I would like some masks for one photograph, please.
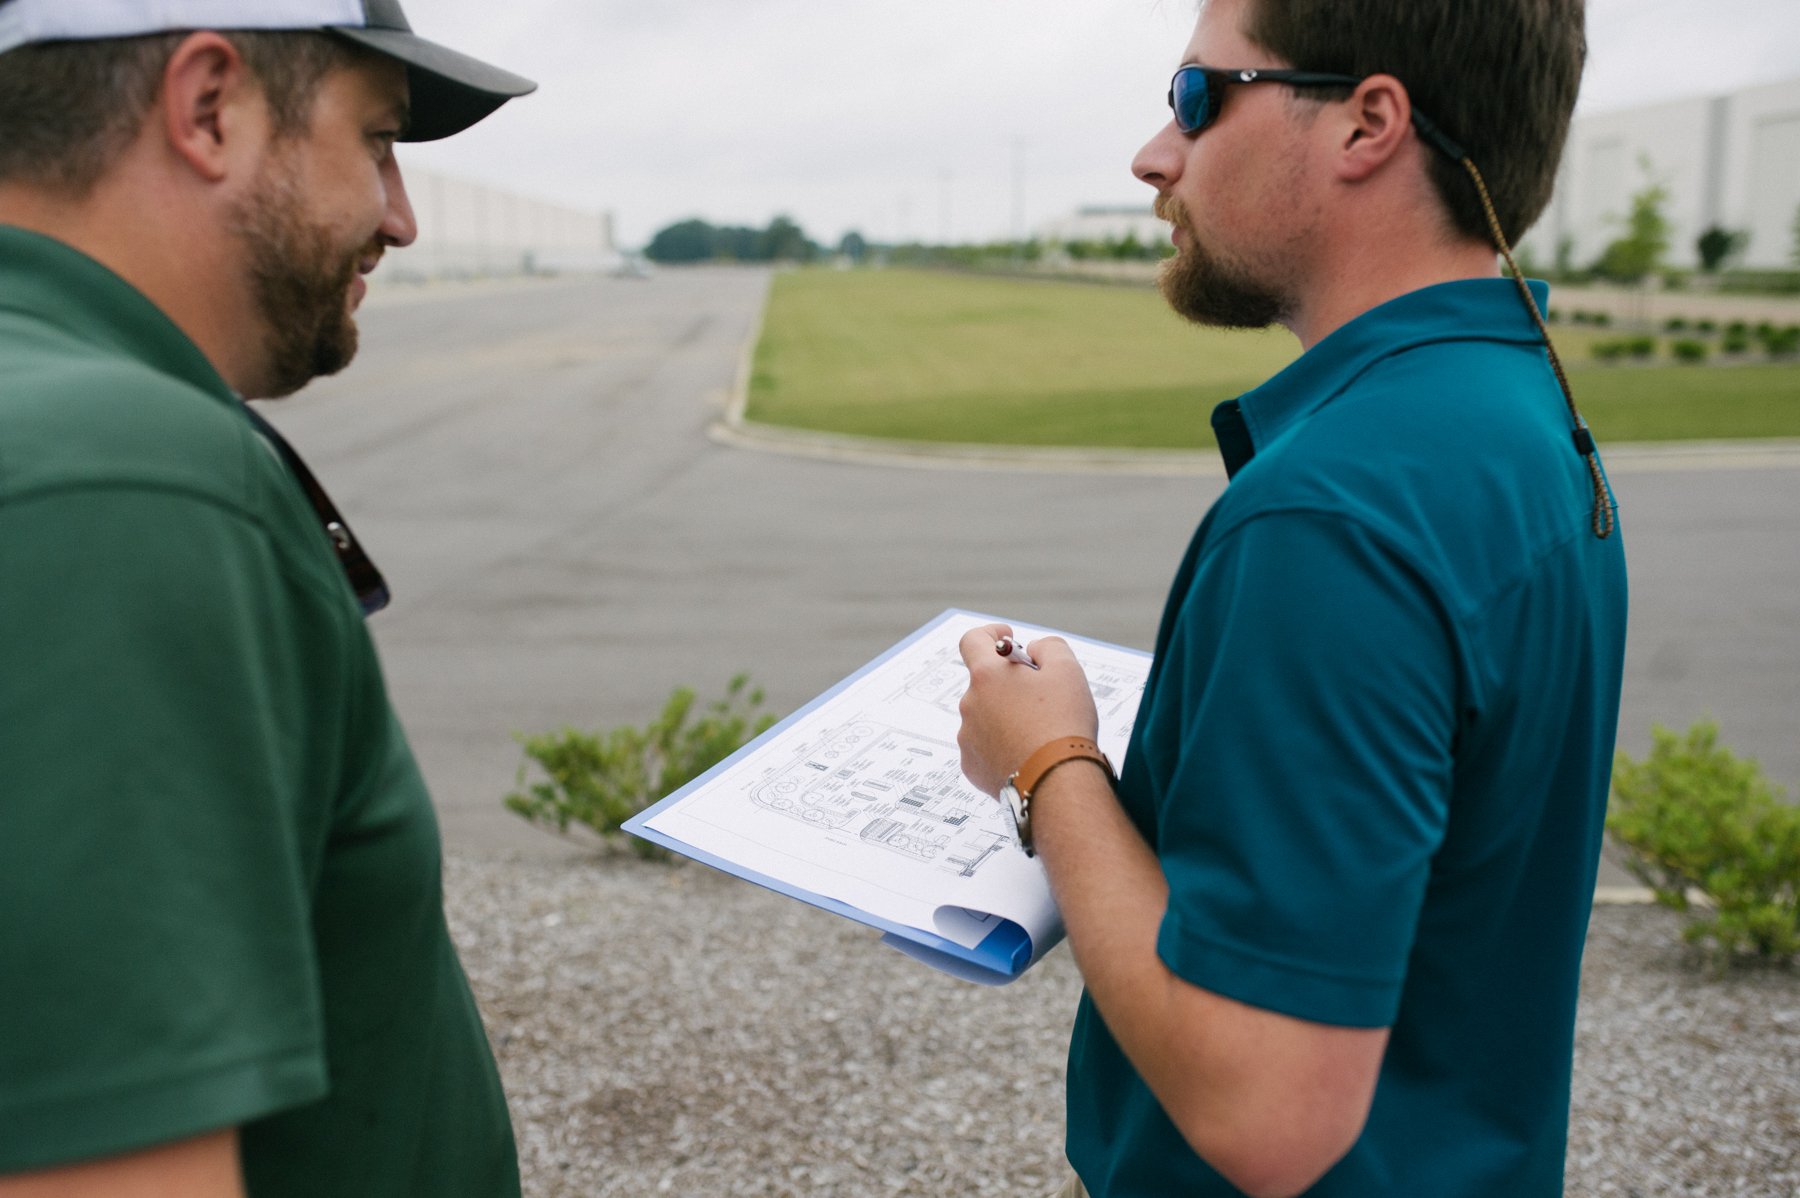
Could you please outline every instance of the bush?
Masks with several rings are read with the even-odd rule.
[[[1800,271],[1774,270],[1734,270],[1725,272],[1721,277],[1721,286],[1724,291],[1754,294],[1800,294]]]
[[[1625,345],[1626,351],[1633,357],[1639,359],[1649,359],[1655,355],[1657,344],[1655,338],[1648,336],[1634,336],[1626,340]]]
[[[504,798],[505,807],[529,821],[567,834],[571,823],[584,824],[606,841],[617,841],[623,822],[706,771],[772,725],[777,717],[756,712],[764,700],[760,689],[747,690],[748,677],[741,674],[731,680],[725,696],[695,716],[695,693],[686,687],[675,690],[656,719],[643,728],[627,725],[593,735],[569,727],[558,733],[519,738],[525,751],[513,792]],[[645,858],[667,859],[668,850],[633,836],[630,847]],[[547,779],[526,786],[527,773],[534,762]]]
[[[1616,759],[1607,828],[1626,851],[1625,867],[1651,889],[1659,903],[1687,916],[1683,936],[1691,943],[1712,939],[1721,966],[1750,951],[1767,960],[1785,961],[1800,953],[1800,808],[1786,805],[1753,760],[1739,759],[1717,742],[1717,725],[1701,721],[1683,737],[1656,726],[1651,754],[1641,763],[1621,752]],[[1699,891],[1705,902],[1691,902],[1689,891]]]
[[[1780,329],[1759,327],[1757,336],[1765,351],[1771,357],[1790,357],[1800,353],[1800,326],[1789,326]]]
[[[1695,326],[1696,332],[1707,335],[1715,334],[1718,329],[1717,323],[1709,317],[1698,321]]]
[[[1627,347],[1624,342],[1616,340],[1596,340],[1590,344],[1590,353],[1596,359],[1603,362],[1615,362],[1625,354]]]
[[[1684,317],[1676,316],[1668,319],[1664,326],[1664,331],[1670,333],[1676,333],[1686,331],[1688,327],[1688,322]]]
[[[1722,336],[1720,348],[1722,353],[1733,354],[1740,354],[1747,351],[1750,343],[1748,332],[1740,328],[1728,329]]]
[[[1681,339],[1671,342],[1671,352],[1678,361],[1685,363],[1700,363],[1705,361],[1708,355],[1708,346],[1706,342],[1693,339]]]

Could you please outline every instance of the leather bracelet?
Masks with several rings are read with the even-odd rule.
[[[1076,760],[1090,760],[1100,765],[1106,774],[1109,784],[1116,783],[1116,776],[1108,759],[1093,740],[1081,737],[1061,737],[1042,746],[1027,757],[1024,763],[1007,779],[1002,792],[1012,810],[1020,847],[1029,855],[1035,855],[1031,822],[1031,808],[1032,798],[1046,776],[1060,765]]]
[[[1084,759],[1092,760],[1101,765],[1111,781],[1115,776],[1109,761],[1096,743],[1092,739],[1077,737],[1062,737],[1045,744],[1031,754],[1009,779],[1023,797],[1028,799],[1036,790],[1045,776],[1056,767],[1071,760]]]

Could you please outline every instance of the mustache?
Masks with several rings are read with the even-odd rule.
[[[1158,192],[1153,205],[1154,216],[1184,230],[1189,228],[1189,213],[1183,202],[1169,192]]]

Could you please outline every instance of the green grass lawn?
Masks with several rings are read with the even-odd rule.
[[[1214,404],[1258,385],[1297,356],[1297,342],[1283,330],[1247,333],[1196,329],[1173,315],[1152,289],[894,270],[806,270],[777,275],[754,363],[747,416],[769,424],[919,441],[1196,449],[1214,444],[1207,421]],[[1621,441],[1800,436],[1800,365],[1692,366],[1588,366],[1587,344],[1608,334],[1583,330],[1556,331],[1583,412],[1604,441]]]

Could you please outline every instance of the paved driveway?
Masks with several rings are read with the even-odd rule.
[[[1218,476],[931,468],[791,456],[718,444],[706,431],[720,416],[768,282],[760,270],[663,271],[651,280],[575,280],[444,288],[386,295],[364,313],[364,354],[348,374],[265,411],[293,437],[387,571],[397,602],[373,622],[395,698],[440,806],[448,842],[463,852],[558,847],[499,806],[521,760],[512,732],[645,721],[678,684],[714,695],[735,672],[748,671],[783,711],[805,700],[947,605],[987,610],[1148,648],[1166,586],[1193,526],[1224,483]],[[1710,712],[1732,744],[1760,756],[1777,780],[1800,784],[1800,451],[1750,455],[1614,455],[1634,579],[1621,745],[1641,752],[1652,720],[1681,726]]]

